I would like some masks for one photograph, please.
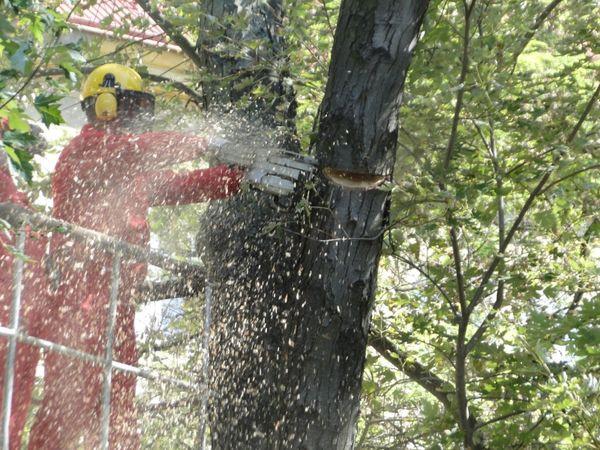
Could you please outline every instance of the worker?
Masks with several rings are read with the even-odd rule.
[[[20,331],[31,336],[44,337],[40,326],[47,295],[48,286],[44,262],[47,240],[44,234],[32,230],[28,228],[26,238],[24,268],[23,272],[20,317]],[[10,450],[21,449],[21,438],[28,414],[39,356],[39,348],[18,342],[14,368],[13,389],[9,430]],[[1,230],[0,235],[0,325],[10,327],[10,313],[12,302],[15,234],[12,230]],[[26,194],[18,190],[10,174],[8,158],[4,150],[0,150],[0,203],[7,202],[30,208]],[[0,402],[3,401],[8,340],[4,336],[0,341]],[[0,123],[0,133],[4,136],[4,131],[11,131],[6,120]],[[41,145],[36,145],[35,149],[31,148],[33,153],[43,149],[43,139],[39,138]]]
[[[61,153],[52,178],[53,213],[56,218],[107,234],[131,244],[147,247],[150,236],[147,214],[150,206],[187,204],[225,198],[237,192],[243,175],[241,170],[224,165],[179,173],[167,169],[168,166],[202,157],[210,148],[206,139],[176,132],[139,132],[141,127],[150,125],[154,110],[154,97],[143,89],[142,78],[133,69],[117,64],[107,64],[92,70],[82,86],[82,105],[89,122]],[[98,356],[105,356],[112,257],[109,251],[95,249],[72,236],[58,233],[51,240],[51,254],[57,270],[59,282],[45,326],[52,327],[52,341]],[[32,426],[29,449],[59,450],[73,448],[99,448],[102,368],[72,357],[49,353],[45,359],[43,399]],[[113,356],[114,360],[131,365],[137,365],[134,325],[135,307],[133,300],[135,288],[145,279],[147,264],[125,258],[121,264],[115,338]],[[141,446],[134,402],[136,379],[130,374],[113,370],[110,406],[110,449],[136,449]]]

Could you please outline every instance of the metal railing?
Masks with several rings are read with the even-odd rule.
[[[17,342],[24,343],[103,367],[103,380],[101,398],[101,448],[105,450],[109,449],[110,407],[110,398],[113,369],[153,381],[168,383],[186,389],[196,390],[203,394],[202,415],[206,414],[207,387],[205,381],[193,385],[186,381],[164,376],[154,371],[114,361],[113,351],[116,317],[119,289],[121,261],[123,257],[147,263],[184,276],[203,277],[202,267],[196,262],[179,260],[161,252],[151,250],[124,242],[104,234],[41,214],[33,212],[21,206],[9,203],[0,203],[0,217],[9,223],[16,231],[16,255],[24,255],[27,236],[26,227],[51,232],[59,232],[84,242],[89,246],[110,252],[113,256],[109,300],[106,350],[103,357],[28,335],[20,330],[20,315],[23,284],[24,262],[22,257],[16,256],[13,263],[13,288],[8,327],[0,325],[0,337],[6,337],[9,342],[5,366],[4,393],[2,408],[2,426],[0,438],[2,450],[9,450],[9,429],[13,395]],[[205,327],[210,327],[210,305],[208,301],[204,308],[205,320]],[[209,335],[207,328],[204,332],[203,349],[207,352]],[[203,367],[202,373],[206,376],[208,367]],[[208,358],[204,357],[203,364],[208,365]],[[200,432],[205,433],[205,426],[202,425]],[[199,440],[203,442],[203,436],[199,436]]]

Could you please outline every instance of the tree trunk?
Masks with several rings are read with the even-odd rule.
[[[397,116],[405,77],[428,1],[348,0],[342,1],[326,92],[317,126],[316,155],[330,178],[319,178],[316,189],[305,193],[313,208],[307,213],[275,208],[266,196],[246,194],[211,208],[204,219],[203,244],[216,303],[212,332],[211,365],[211,437],[213,448],[272,448],[352,449],[359,408],[360,388],[379,258],[389,205],[387,192],[376,189],[349,189],[346,181],[368,182],[392,175],[397,139]]]

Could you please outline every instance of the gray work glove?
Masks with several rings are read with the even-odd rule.
[[[272,147],[251,148],[250,146],[233,143],[221,138],[212,138],[209,142],[209,151],[219,162],[239,166],[246,169],[244,180],[254,188],[278,196],[284,196],[293,193],[298,182],[309,177],[316,168],[316,162],[313,158],[286,151],[280,148]]]

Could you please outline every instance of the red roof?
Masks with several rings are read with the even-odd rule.
[[[152,18],[133,0],[99,0],[90,6],[85,0],[83,0],[73,12],[72,9],[75,2],[71,0],[63,0],[59,8],[60,12],[71,15],[67,21],[77,28],[91,33],[117,37],[128,40],[134,40],[145,44],[165,47],[175,50],[180,50],[178,46],[169,43],[168,37],[162,28],[154,22]]]

